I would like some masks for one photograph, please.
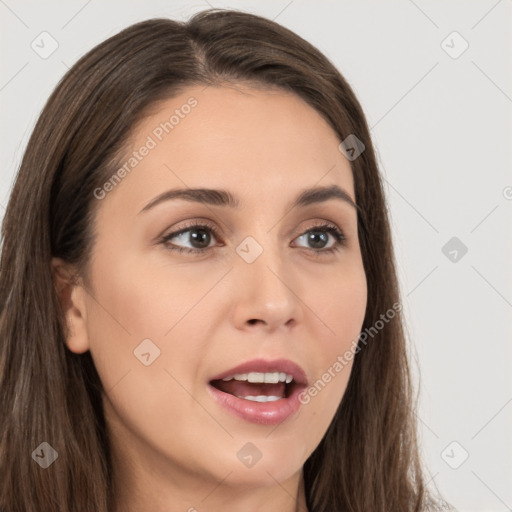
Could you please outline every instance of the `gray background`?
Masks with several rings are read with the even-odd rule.
[[[206,2],[137,1],[123,2],[93,0],[48,2],[0,0],[1,51],[0,78],[1,147],[0,212],[3,216],[11,185],[29,136],[42,106],[64,72],[87,50],[132,23],[152,17],[167,16],[182,20],[207,7],[231,7],[263,15],[297,32],[324,52],[337,66],[355,90],[367,114],[387,190],[415,375],[421,379],[419,421],[424,458],[430,472],[430,485],[436,485],[446,499],[462,511],[503,511],[512,509],[511,426],[512,413],[511,358],[511,226],[512,214],[511,135],[512,86],[511,73],[511,0],[429,2],[419,0],[367,2],[258,1]],[[39,55],[55,43],[41,32],[47,31],[59,46],[47,59]]]

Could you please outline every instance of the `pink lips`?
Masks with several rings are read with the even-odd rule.
[[[242,364],[228,370],[210,379],[207,389],[217,403],[229,412],[240,418],[253,423],[271,425],[279,424],[288,418],[299,409],[301,404],[298,398],[300,393],[307,385],[307,378],[303,369],[292,361],[283,359],[269,361],[261,359],[257,359]],[[281,399],[271,402],[257,402],[244,399],[222,391],[213,386],[212,382],[237,374],[249,373],[252,372],[264,373],[271,372],[282,372],[294,377],[289,387],[289,394]]]

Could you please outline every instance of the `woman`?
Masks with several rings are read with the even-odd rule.
[[[240,511],[415,511],[433,509],[424,484],[416,439],[412,396],[392,244],[381,180],[364,114],[351,88],[324,55],[292,32],[264,18],[235,11],[212,10],[197,14],[187,24],[159,18],[135,24],[94,48],[73,66],[48,100],[28,144],[4,218],[0,285],[0,387],[1,391],[0,504],[4,511]]]

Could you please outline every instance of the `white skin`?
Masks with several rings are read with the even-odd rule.
[[[280,425],[261,425],[241,419],[218,405],[206,390],[213,376],[252,359],[290,359],[303,367],[311,386],[349,349],[362,328],[367,300],[367,285],[358,241],[356,208],[338,198],[289,209],[288,204],[306,188],[338,185],[355,202],[352,174],[349,161],[338,149],[340,139],[319,113],[293,93],[241,84],[234,86],[191,86],[172,99],[160,103],[134,130],[128,157],[151,137],[158,143],[103,200],[91,198],[97,208],[96,237],[90,269],[91,286],[65,281],[71,270],[57,257],[52,263],[70,331],[66,345],[75,354],[90,350],[105,390],[103,401],[113,452],[119,510],[163,512],[271,511],[288,512],[306,510],[301,468],[323,437],[344,394],[352,366],[351,360],[318,394]],[[178,199],[163,202],[145,212],[139,213],[155,196],[174,188],[199,188],[226,189],[240,200],[240,210]],[[218,231],[201,245],[194,244],[193,230],[162,244],[160,238],[196,222],[212,224]],[[199,103],[160,142],[152,133],[193,95]],[[160,355],[147,367],[133,354],[136,347],[147,337],[160,349]],[[254,262],[248,264],[235,250],[248,235],[264,249]],[[249,441],[263,454],[258,462],[248,469],[237,457],[238,451]],[[332,254],[324,251],[338,243],[333,235],[317,226],[327,222],[340,228],[347,242]],[[203,253],[189,254],[169,250],[173,246],[188,249],[209,246]],[[302,234],[321,236],[317,246]]]

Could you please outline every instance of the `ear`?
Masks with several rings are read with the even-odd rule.
[[[87,331],[86,316],[86,291],[83,285],[79,283],[76,277],[76,273],[72,267],[60,258],[52,258],[51,266],[54,283],[66,321],[66,344],[70,351],[77,353],[83,353],[89,350],[89,340]]]

